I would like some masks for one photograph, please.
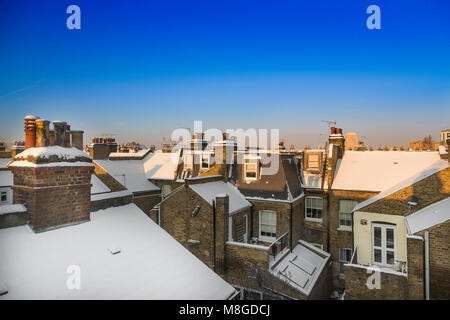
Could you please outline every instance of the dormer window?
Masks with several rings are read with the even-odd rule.
[[[315,154],[312,154],[308,155],[308,169],[319,169],[319,155]]]
[[[245,163],[245,179],[248,180],[256,180],[257,178],[257,164],[255,163]]]

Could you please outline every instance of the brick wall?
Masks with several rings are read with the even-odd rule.
[[[23,204],[27,207],[29,224],[34,231],[38,232],[64,225],[90,220],[90,196],[92,167],[10,167],[14,177],[14,184],[13,188],[14,192],[13,201],[16,204]]]
[[[417,238],[407,238],[407,260],[408,282],[408,298],[412,300],[424,300],[424,254],[423,239]]]
[[[408,286],[407,277],[402,275],[380,272],[380,289],[372,288],[374,289],[369,289],[366,285],[367,280],[372,274],[367,273],[367,269],[359,267],[345,265],[345,300],[403,300],[408,298]]]
[[[259,210],[269,210],[277,212],[277,221],[276,232],[277,238],[281,236],[285,233],[290,231],[290,213],[291,207],[290,203],[280,202],[261,201],[255,200],[249,200],[253,207],[253,237],[259,237]]]
[[[406,213],[410,214],[427,206],[450,196],[450,167],[449,167],[414,184],[400,190],[390,195],[363,208],[363,211],[368,212],[372,212],[386,214],[390,214],[405,215]],[[419,198],[417,205],[412,208],[407,204],[407,199],[413,195]]]
[[[331,253],[332,264],[333,284],[336,289],[341,290],[344,288],[344,281],[340,279],[339,260],[339,248],[353,248],[353,236],[351,231],[340,230],[339,225],[339,200],[355,200],[359,202],[375,196],[378,192],[351,191],[341,190],[332,190],[330,194],[329,205],[329,253]]]
[[[319,197],[323,199],[322,222],[308,221],[305,217],[305,207],[303,206],[301,214],[302,218],[301,239],[310,243],[319,244],[323,246],[323,250],[328,251],[328,225],[329,221],[328,206],[328,193],[321,190],[316,191],[312,190],[307,190],[304,200],[305,202],[307,197]]]

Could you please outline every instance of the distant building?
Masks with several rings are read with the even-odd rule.
[[[443,130],[441,131],[440,138],[440,143],[444,145],[447,144],[446,140],[450,139],[450,127],[449,129]]]
[[[345,136],[346,145],[345,146],[345,150],[356,150],[358,147],[359,146],[358,141],[358,135],[355,133],[347,133]]]

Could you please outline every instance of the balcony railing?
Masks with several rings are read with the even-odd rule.
[[[269,247],[269,256],[274,259],[275,259],[276,256],[285,249],[288,245],[288,236],[289,232],[287,232],[285,233],[274,241]]]

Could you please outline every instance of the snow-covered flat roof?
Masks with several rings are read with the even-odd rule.
[[[0,229],[0,283],[4,283],[8,291],[5,295],[0,296],[0,300],[5,299],[227,299],[236,291],[227,283],[149,218],[134,203],[124,206],[111,208],[91,213],[91,221],[77,225],[35,234],[28,226]],[[69,290],[66,283],[72,274],[67,271],[69,266],[78,266],[80,271],[80,289]],[[112,254],[110,248],[114,252],[120,251],[120,253]]]
[[[146,155],[146,153],[150,152],[150,150],[148,149],[141,149],[143,150],[139,150],[136,152],[130,150],[130,152],[114,152],[109,154],[109,158],[122,158],[124,157],[141,158]]]
[[[144,170],[142,160],[94,160],[98,165],[104,169],[114,178],[123,185],[129,190],[133,192],[148,191],[152,191],[159,190],[159,188],[147,179]]]
[[[356,211],[367,206],[392,194],[398,191],[422,180],[448,167],[448,161],[444,160],[438,160],[431,165],[416,173],[399,182],[385,190],[374,196],[368,199],[357,204],[353,210]]]
[[[424,208],[406,217],[407,226],[410,234],[413,234],[429,228],[439,224],[445,222],[450,219],[450,197],[447,197],[446,199],[439,201]]]
[[[315,247],[304,241],[300,240],[293,249],[292,251],[279,260],[271,267],[270,272],[301,292],[307,296],[308,296],[322,272],[330,256],[328,253]],[[317,252],[321,252],[320,256]]]
[[[94,194],[109,192],[112,191],[94,174],[92,174],[91,179],[91,185],[92,183],[91,190],[91,195]]]
[[[336,170],[332,188],[336,190],[343,190],[382,191],[405,179],[414,174],[422,171],[427,167],[440,160],[439,152],[415,152],[393,151],[346,151]]]
[[[172,153],[163,153],[160,149],[154,153],[148,154],[143,160],[142,159],[146,178],[149,179],[174,180],[175,176],[175,172],[177,169],[179,158],[179,153],[174,154]]]
[[[202,183],[189,185],[190,188],[198,194],[211,205],[216,196],[228,194],[229,198],[229,213],[230,215],[237,212],[242,210],[251,206],[251,204],[232,184],[221,181],[215,181],[213,182]]]

